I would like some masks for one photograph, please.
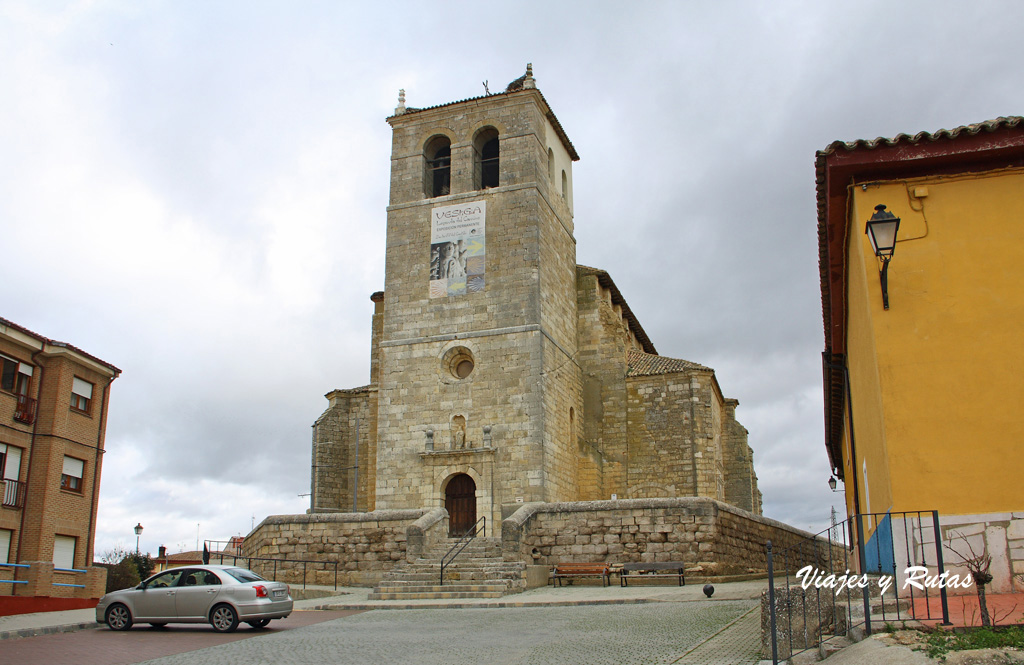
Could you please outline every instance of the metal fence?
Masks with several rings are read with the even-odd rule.
[[[911,619],[938,619],[929,600],[937,594],[941,598],[942,623],[949,626],[946,588],[936,589],[907,582],[908,576],[921,576],[924,568],[928,575],[942,575],[945,571],[937,510],[911,512],[858,514],[791,547],[775,550],[767,543],[769,632],[772,663],[818,646],[833,637],[844,635],[851,629],[862,625],[866,635],[872,633],[872,621],[890,622]]]
[[[245,567],[257,573],[274,581],[278,581],[278,574],[285,575],[290,572],[297,572],[300,566],[302,571],[300,584],[304,589],[307,585],[308,574],[311,567],[314,572],[321,569],[329,571],[333,570],[333,579],[334,589],[338,589],[338,572],[339,562],[307,559],[296,559],[284,557],[268,557],[246,556],[242,555],[240,549],[232,548],[221,550],[212,550],[208,547],[221,541],[207,541],[204,545],[204,563],[239,565],[244,562]],[[288,584],[297,584],[290,580]]]

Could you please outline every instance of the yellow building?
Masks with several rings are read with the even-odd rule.
[[[1024,556],[1024,416],[1018,408],[1024,399],[1024,349],[1018,337],[1024,329],[1024,117],[1010,117],[949,130],[872,141],[836,142],[817,154],[816,167],[821,288],[825,337],[824,368],[826,444],[834,475],[844,481],[849,515],[938,510],[943,541],[954,546],[943,550],[947,564],[957,564],[959,553],[986,551],[992,557],[993,591],[1023,590]],[[900,219],[890,262],[878,258],[865,228],[879,209]],[[877,519],[869,521],[868,536],[875,538]]]

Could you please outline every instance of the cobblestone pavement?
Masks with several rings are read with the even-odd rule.
[[[758,607],[754,607],[723,629],[713,637],[697,646],[674,663],[677,665],[746,665],[760,662],[761,616]]]
[[[589,665],[649,665],[677,663],[720,663],[744,665],[757,659],[739,660],[722,651],[723,660],[678,660],[685,654],[701,656],[694,648],[714,636],[726,644],[724,626],[742,617],[732,628],[745,626],[755,612],[756,600],[663,602],[633,605],[441,610],[407,610],[373,611],[293,630],[147,661],[147,665],[208,665],[261,664],[344,665],[348,664],[429,665],[480,663],[499,665],[551,665],[585,663]],[[750,651],[755,650],[758,638],[756,630],[749,637]]]

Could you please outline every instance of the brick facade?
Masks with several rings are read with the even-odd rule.
[[[32,569],[13,568],[5,579],[26,580],[28,584],[0,584],[0,595],[99,598],[105,586],[105,570],[92,567],[95,531],[110,383],[120,374],[120,370],[68,344],[53,341],[0,318],[0,351],[8,376],[12,370],[20,374],[11,387],[9,378],[0,393],[0,442],[3,446],[3,476],[7,479],[0,516],[0,530],[10,549],[0,552],[0,562],[32,565]],[[56,541],[60,540],[70,553],[72,538],[73,542],[72,568],[86,573],[54,571]],[[53,582],[81,586],[53,586]]]

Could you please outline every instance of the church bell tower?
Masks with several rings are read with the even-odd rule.
[[[403,90],[395,114],[387,119],[393,130],[384,293],[375,313],[374,382],[377,388],[375,505],[379,510],[447,506],[453,533],[466,528],[483,515],[494,525],[518,502],[575,500],[577,416],[580,411],[581,375],[577,359],[576,253],[573,232],[571,164],[579,157],[535,82],[531,66],[502,92],[421,109],[406,106]]]

